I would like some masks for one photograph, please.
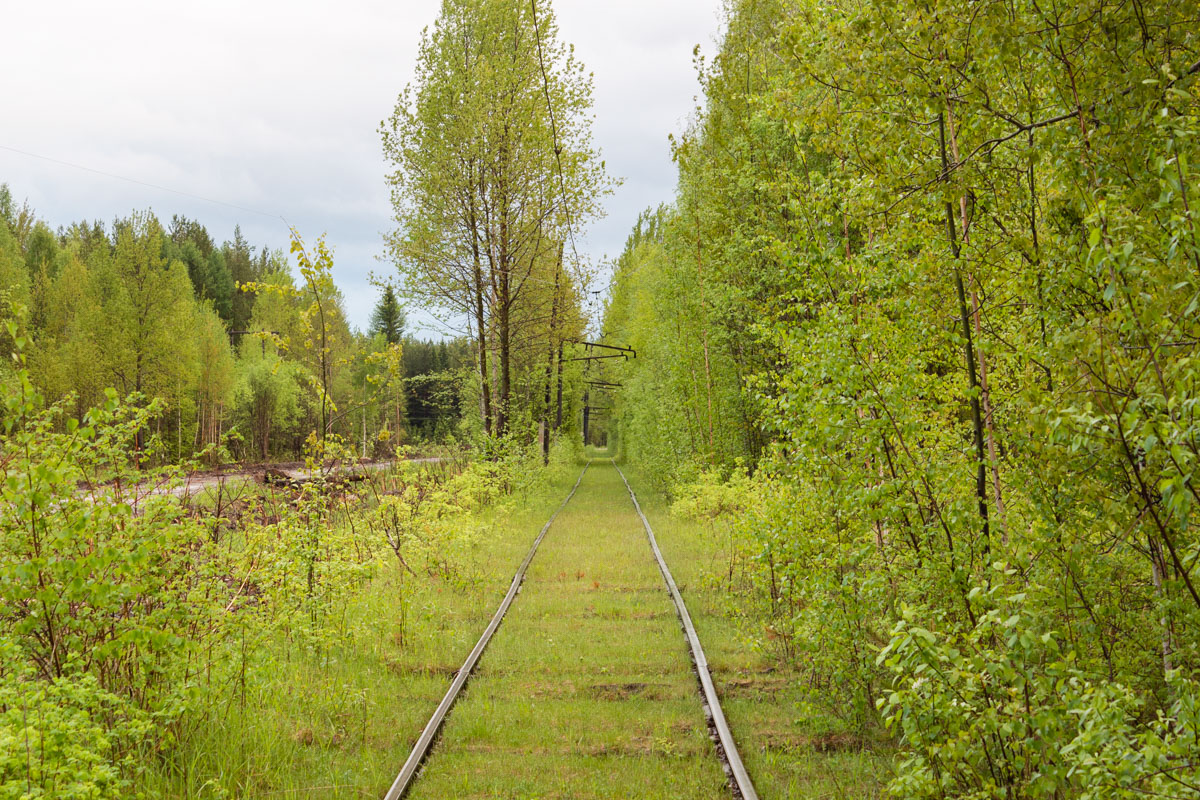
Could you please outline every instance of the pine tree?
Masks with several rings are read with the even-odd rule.
[[[389,344],[396,344],[400,342],[403,335],[406,322],[406,317],[399,303],[394,290],[391,286],[386,286],[384,291],[372,315],[370,326],[370,332],[374,334],[382,334]]]
[[[249,326],[253,311],[255,297],[253,293],[238,289],[237,284],[246,284],[263,279],[266,262],[255,259],[254,248],[249,245],[239,227],[235,227],[233,240],[224,242],[222,252],[232,280],[235,284],[231,301],[232,315],[229,323],[233,330],[245,330]]]

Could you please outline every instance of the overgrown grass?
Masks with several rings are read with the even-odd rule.
[[[170,762],[154,765],[139,788],[150,796],[186,798],[311,798],[381,797],[390,785],[429,716],[496,607],[532,539],[576,476],[555,472],[556,478],[479,515],[482,534],[473,535],[470,556],[451,577],[413,563],[415,575],[389,559],[379,575],[349,606],[335,642],[325,647],[302,647],[278,633],[246,642],[246,669],[227,707],[212,712],[202,729],[193,731]]]
[[[872,798],[885,796],[885,785],[892,775],[891,752],[886,746],[863,740],[852,728],[814,699],[799,671],[759,642],[770,641],[768,610],[729,590],[730,552],[728,537],[718,529],[670,514],[660,495],[647,489],[645,480],[626,470],[692,615],[734,737],[758,792],[765,798]]]
[[[521,593],[455,710],[411,794],[415,798],[724,798],[729,792],[707,731],[684,639],[641,527],[619,477],[607,462],[597,461],[543,543]],[[531,541],[578,473],[562,469],[528,495],[480,514],[485,533],[474,537],[471,555],[454,576],[389,563],[348,608],[336,641],[304,647],[278,633],[245,642],[246,668],[226,707],[212,710],[203,728],[191,732],[172,760],[151,767],[139,788],[148,796],[188,798],[377,798],[383,796],[438,701],[493,612]],[[670,517],[660,500],[647,492],[640,497],[692,612],[741,752],[763,797],[878,797],[890,772],[888,753],[876,753],[807,703],[800,677],[752,645],[756,611],[732,601],[716,577],[724,570],[728,544],[705,525]]]

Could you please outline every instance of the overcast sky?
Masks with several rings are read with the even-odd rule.
[[[218,241],[230,238],[237,222],[252,244],[285,247],[289,237],[281,215],[311,241],[324,231],[335,248],[336,280],[344,293],[352,326],[365,327],[377,294],[367,275],[390,269],[376,259],[391,218],[377,128],[412,75],[420,32],[435,21],[440,0],[342,0],[338,2],[162,2],[45,0],[5,4],[5,37],[0,53],[4,106],[0,137],[0,179],[55,228],[81,218],[111,221],[136,209],[152,209],[166,223],[175,212],[200,220]],[[596,138],[612,174],[626,181],[608,203],[608,217],[594,225],[579,250],[594,260],[617,256],[640,210],[672,199],[676,176],[666,136],[685,127],[699,90],[691,57],[695,44],[711,55],[719,30],[721,0],[554,0],[561,34],[595,75]],[[254,213],[141,186],[5,150],[13,148],[262,212]]]

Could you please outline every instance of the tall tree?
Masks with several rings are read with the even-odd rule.
[[[548,304],[560,245],[574,236],[582,224],[599,212],[598,198],[611,186],[590,136],[591,79],[560,39],[550,3],[514,3],[498,0],[445,0],[435,27],[422,38],[415,85],[404,90],[390,119],[382,124],[383,150],[394,170],[389,177],[397,227],[389,242],[407,294],[453,317],[464,314],[476,346],[484,433],[505,434],[513,415],[515,323],[528,303]]]
[[[36,281],[43,272],[48,273],[52,278],[58,249],[58,243],[54,234],[46,223],[38,221],[34,226],[25,246],[25,258],[31,281]]]
[[[10,231],[8,223],[0,218],[0,291],[8,301],[24,303],[28,301],[29,276],[23,255],[17,241]]]
[[[283,262],[275,262],[275,268],[261,273],[260,282],[270,288],[255,288],[256,301],[247,329],[253,333],[241,339],[238,380],[235,389],[235,408],[238,419],[250,436],[252,450],[268,460],[281,441],[291,434],[299,434],[296,426],[301,420],[305,381],[304,370],[298,362],[284,358],[290,342],[300,342],[300,323],[294,283]],[[291,439],[302,439],[301,435],[293,435]]]
[[[15,238],[10,232],[8,218],[11,210],[11,199],[6,185],[0,184],[0,322],[10,320],[17,317],[18,308],[25,307],[29,299],[29,279],[20,248]],[[3,330],[0,324],[0,359],[4,363],[0,370],[0,375],[5,375],[10,366],[14,343],[7,330]]]
[[[6,225],[11,226],[15,223],[15,218],[16,206],[10,189],[7,183],[0,183],[0,222],[4,222]]]
[[[198,420],[196,445],[201,448],[221,443],[227,407],[235,379],[233,353],[221,319],[211,305],[199,308],[196,318],[196,367],[195,382]]]
[[[309,398],[316,424],[314,431],[322,445],[337,423],[343,422],[354,398],[351,372],[348,368],[353,359],[352,334],[346,321],[341,294],[332,280],[333,254],[322,235],[311,250],[307,249],[297,233],[293,231],[291,251],[296,258],[303,285],[296,285],[287,274],[276,273],[249,287],[259,295],[255,306],[262,306],[264,320],[275,315],[271,311],[283,311],[282,327],[263,332],[262,338],[287,351],[298,363],[311,390]]]
[[[255,295],[248,291],[240,290],[240,286],[259,280],[263,275],[266,263],[254,257],[254,250],[245,239],[239,225],[234,229],[234,237],[232,241],[226,241],[221,249],[233,283],[230,324],[231,330],[247,330],[252,317]]]
[[[31,371],[48,398],[56,401],[74,395],[74,414],[78,419],[99,400],[105,387],[102,370],[104,342],[96,335],[93,326],[103,318],[99,306],[102,299],[97,291],[93,273],[78,253],[80,243],[72,241],[64,250],[64,263],[42,293],[40,316],[43,321],[30,362]]]
[[[169,241],[164,248],[164,257],[170,261],[179,261],[185,265],[197,300],[208,301],[225,321],[231,319],[234,289],[233,281],[221,251],[209,248],[206,252],[203,242],[192,238],[185,238],[178,242]],[[207,239],[207,233],[200,229],[203,233],[203,239]]]
[[[195,351],[193,328],[196,308],[185,266],[180,261],[168,262],[164,255],[165,236],[159,221],[149,214],[137,214],[117,223],[112,254],[98,253],[93,289],[101,299],[95,310],[89,329],[96,342],[106,383],[124,394],[136,393],[147,398],[168,397],[179,403],[182,388],[189,384]]]

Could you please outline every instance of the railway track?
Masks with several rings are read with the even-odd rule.
[[[687,640],[711,732],[735,797],[744,800],[758,800],[758,795],[746,770],[722,709],[708,666],[704,651],[686,606],[658,545],[650,524],[643,511],[631,486],[620,468],[613,462],[614,467],[620,475],[646,532],[649,543],[673,601]]]
[[[642,510],[633,489],[619,468],[613,463],[645,531],[646,538],[673,604],[687,643],[704,713],[716,755],[721,762],[732,797],[744,800],[757,800],[757,794],[742,761],[722,710],[703,649],[683,599],[658,545],[649,522]],[[520,592],[530,566],[555,521],[574,497],[593,463],[588,462],[567,497],[542,528],[517,571],[503,600],[420,735],[384,800],[399,800],[407,795],[419,778],[424,763],[429,756],[452,709],[477,667],[484,652]]]
[[[419,769],[428,755],[446,718],[474,670],[479,660],[520,590],[529,567],[539,547],[555,520],[574,496],[591,465],[589,460],[566,498],[541,530],[516,573],[502,602],[462,667],[458,671],[448,690],[421,734],[396,779],[386,795],[384,800],[399,800],[405,796],[416,777]]]

